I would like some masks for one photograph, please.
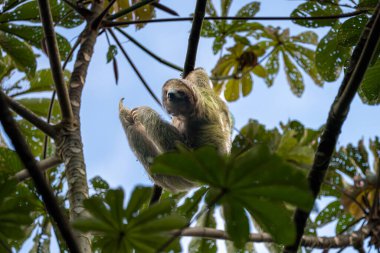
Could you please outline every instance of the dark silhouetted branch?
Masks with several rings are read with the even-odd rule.
[[[128,14],[137,9],[153,2],[158,0],[143,0],[135,4],[130,7],[120,11],[119,12],[109,16],[108,19],[109,20],[113,20]]]
[[[195,6],[194,16],[190,33],[188,41],[188,44],[186,56],[184,67],[183,77],[185,77],[193,70],[194,70],[197,52],[200,36],[201,30],[206,8],[207,0],[197,0],[196,7]]]
[[[99,15],[93,22],[92,25],[95,27],[99,27],[99,26],[103,19],[107,14],[112,6],[113,6],[116,1],[117,0],[111,0],[108,4],[107,6]]]
[[[43,172],[58,165],[62,163],[62,161],[58,158],[54,156],[49,158],[48,158],[41,161],[37,162],[37,165],[41,172]],[[16,173],[13,177],[20,182],[30,178],[29,170],[25,169]]]
[[[148,49],[132,37],[121,29],[120,28],[116,28],[117,32],[118,31],[134,44],[142,50],[148,54],[159,62],[176,70],[183,72],[183,69],[180,67],[174,64],[169,62],[162,58],[158,56],[153,52]]]
[[[169,8],[168,7],[157,2],[154,2],[150,4],[155,7],[156,7],[156,8],[161,10],[165,12],[175,16],[179,16],[179,14],[175,11]]]
[[[50,4],[48,0],[38,0],[39,8],[40,12],[41,20],[43,26],[47,49],[51,70],[57,93],[62,115],[63,119],[69,121],[73,120],[73,114],[70,102],[67,88],[65,84],[63,72],[61,66],[61,62],[57,42],[55,33],[54,28],[52,16],[50,9]]]
[[[256,21],[262,21],[266,20],[275,21],[282,21],[286,20],[290,21],[295,20],[330,20],[351,17],[356,16],[365,13],[369,12],[365,10],[359,10],[357,11],[351,12],[338,15],[325,16],[305,17],[272,17],[268,16],[258,17],[238,17],[232,16],[204,17],[205,20],[235,20]],[[194,19],[191,17],[184,17],[180,18],[168,18],[158,19],[144,20],[122,21],[116,22],[104,21],[104,27],[108,27],[123,26],[132,24],[155,23],[174,22],[191,21]]]
[[[0,119],[3,126],[4,130],[10,139],[16,151],[24,165],[28,170],[35,184],[36,189],[41,196],[44,202],[49,215],[54,219],[60,231],[61,235],[64,239],[71,253],[81,253],[72,231],[67,220],[59,206],[51,189],[45,180],[42,173],[18,127],[12,116],[11,112],[9,110],[4,93],[0,91]]]
[[[4,98],[7,102],[10,108],[23,118],[35,126],[44,133],[53,138],[55,138],[56,134],[56,131],[54,127],[43,120],[38,116],[28,109],[16,101],[9,97],[4,94]]]
[[[122,52],[122,53],[135,72],[139,78],[142,83],[149,93],[157,103],[161,106],[162,106],[160,101],[143,77],[131,59],[123,47],[118,39],[114,33],[110,28],[109,30],[107,30],[111,35]]]
[[[333,153],[343,124],[348,114],[350,105],[354,97],[375,52],[376,47],[380,37],[380,2],[373,15],[364,30],[358,43],[353,52],[349,68],[343,80],[337,95],[331,107],[325,128],[322,134],[314,159],[313,165],[308,177],[309,184],[315,199],[318,195]],[[298,249],[310,211],[305,211],[297,209],[294,216],[294,220],[297,230],[297,241],[292,245],[285,247],[284,253],[296,253]]]

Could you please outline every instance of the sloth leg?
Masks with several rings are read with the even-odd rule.
[[[148,136],[158,147],[160,151],[165,152],[175,150],[177,145],[180,143],[184,143],[184,138],[174,126],[162,119],[158,113],[152,109],[148,107],[139,107],[131,110],[132,117],[135,121],[140,123],[143,125]]]
[[[142,164],[149,175],[156,184],[172,192],[182,191],[194,187],[195,184],[181,177],[156,174],[152,174],[149,167],[151,166],[155,157],[164,152],[174,148],[176,145],[169,140],[164,140],[164,138],[176,137],[180,142],[180,134],[177,135],[178,131],[174,131],[175,128],[168,123],[162,120],[156,112],[147,107],[140,107],[141,109],[137,108],[131,111],[121,107],[120,112],[120,119],[128,139],[129,145],[138,159]],[[161,142],[161,144],[155,143],[157,141]],[[156,127],[152,126],[157,123]],[[151,134],[147,134],[149,130]]]

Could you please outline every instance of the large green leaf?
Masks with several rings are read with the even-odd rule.
[[[0,24],[0,30],[18,37],[22,39],[29,44],[37,48],[41,49],[44,36],[42,26],[30,26],[10,24]],[[58,45],[60,53],[61,59],[65,59],[70,51],[71,47],[67,39],[60,35],[61,34],[56,33]]]
[[[329,82],[335,81],[340,75],[342,68],[347,60],[350,56],[350,48],[340,46],[338,42],[338,33],[340,25],[337,25],[331,29],[327,35],[320,41],[316,50],[316,65],[319,73],[323,79]]]
[[[239,249],[243,248],[245,244],[249,238],[249,222],[243,206],[241,203],[236,203],[236,201],[232,201],[227,197],[223,202],[223,213],[225,218],[226,224],[226,229],[228,234],[234,242],[234,246]]]
[[[317,1],[308,1],[308,2],[301,4],[292,12],[291,17],[307,17],[324,16],[328,16],[339,15],[343,13],[339,5],[324,3],[323,4]],[[314,28],[326,26],[330,26],[335,25],[336,19],[330,19],[318,20],[308,19],[306,20],[294,20],[293,22],[300,25],[307,27],[312,27]]]
[[[8,177],[19,171],[24,168],[24,166],[19,158],[19,157],[16,152],[12,150],[5,147],[0,147],[0,175],[1,175],[5,174],[7,178]]]
[[[84,206],[91,215],[90,217],[75,221],[74,227],[82,231],[95,233],[95,240],[94,247],[104,252],[133,252],[133,248],[138,252],[154,252],[165,244],[172,236],[168,231],[181,228],[186,225],[186,220],[182,217],[169,214],[173,204],[170,200],[166,199],[143,210],[129,218],[128,223],[125,223],[126,214],[126,210],[123,206],[124,192],[120,189],[108,191],[104,200],[98,197],[92,197],[84,202]],[[130,210],[136,209],[136,200],[130,200],[132,206]],[[176,248],[175,253],[181,249]],[[138,190],[134,193],[142,191]]]
[[[226,223],[232,222],[231,217],[241,217],[242,210],[247,209],[266,230],[272,233],[276,241],[282,243],[291,243],[294,237],[294,227],[288,210],[283,206],[283,202],[300,207],[305,210],[309,210],[313,202],[306,178],[305,172],[287,163],[279,156],[271,153],[265,145],[259,145],[235,157],[230,157],[227,163],[217,154],[216,150],[210,147],[201,148],[193,152],[185,151],[164,154],[156,159],[152,167],[152,172],[156,173],[181,176],[210,185],[206,200],[209,205],[214,205],[220,201],[223,206],[226,202],[231,206],[226,207],[230,212]],[[236,245],[240,247],[247,237],[247,231],[244,227],[244,232],[231,235]],[[229,223],[230,231],[234,231],[235,226]],[[277,231],[289,230],[286,234]],[[239,224],[246,223],[242,219]],[[271,211],[272,207],[277,210]]]
[[[30,110],[37,115],[41,117],[47,117],[51,100],[52,99],[44,98],[25,98],[21,99],[15,100],[26,107]],[[60,116],[60,108],[57,100],[55,100],[52,111],[52,122],[57,122]]]
[[[37,63],[36,62],[35,56],[32,50],[29,45],[24,42],[20,41],[13,36],[4,32],[0,31],[0,45],[1,49],[5,51],[12,59],[16,66],[19,70],[25,72],[29,76],[33,76],[35,72]]]
[[[318,227],[322,227],[329,223],[334,221],[336,220],[344,213],[340,200],[336,200],[327,205],[318,215],[314,221],[315,225]]]
[[[360,84],[359,90],[358,92],[363,103],[365,103],[371,105],[375,105],[380,104],[380,56],[372,67],[371,65],[367,70],[361,85]]]

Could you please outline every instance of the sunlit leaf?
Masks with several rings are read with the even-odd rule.
[[[299,97],[301,96],[304,90],[304,86],[303,79],[301,74],[297,68],[292,62],[287,53],[283,53],[284,62],[285,66],[284,66],[287,79],[288,82],[293,93],[294,94]]]
[[[342,14],[342,10],[339,6],[332,3],[331,4],[327,3],[322,3],[315,1],[308,1],[308,2],[300,4],[291,14],[292,17],[306,17],[325,16],[329,16],[338,15]],[[315,28],[325,26],[330,26],[335,25],[336,19],[324,19],[320,20],[310,19],[305,20],[293,20],[294,23],[307,27],[311,27]]]

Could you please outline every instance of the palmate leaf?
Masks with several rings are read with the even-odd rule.
[[[41,26],[30,26],[11,24],[0,24],[0,30],[13,35],[23,40],[32,46],[41,49],[44,36],[43,31]],[[59,51],[62,59],[66,59],[67,56],[71,48],[70,44],[67,39],[60,35],[61,34],[56,33]]]
[[[314,223],[316,227],[322,227],[326,225],[331,222],[336,221],[344,212],[343,208],[340,201],[338,200],[337,200],[330,203],[320,212],[319,213],[317,217],[315,218]]]
[[[367,22],[368,22],[368,18],[366,14],[362,14],[355,17],[351,18],[347,20],[341,25],[337,35],[339,45],[347,47],[354,46],[355,46],[359,40],[361,34],[364,29]]]
[[[313,201],[308,186],[304,172],[287,163],[279,156],[271,153],[265,145],[259,145],[248,150],[235,158],[231,157],[228,161],[218,155],[215,149],[208,147],[201,148],[193,152],[185,151],[176,154],[170,153],[157,157],[152,167],[152,172],[156,173],[181,176],[210,186],[206,199],[209,204],[221,203],[230,212],[228,217],[245,216],[244,209],[251,213],[261,226],[271,233],[278,243],[291,243],[294,238],[294,228],[289,211],[283,206],[284,202],[294,205],[306,210],[310,209]],[[240,247],[247,239],[247,232],[244,228],[244,236],[240,233],[231,235],[236,245]],[[234,224],[235,220],[226,219],[227,226],[231,232],[236,228]],[[240,225],[245,224],[244,217],[241,217]],[[289,233],[279,233],[285,228]]]
[[[167,199],[163,200],[156,204],[137,213],[129,211],[123,207],[124,192],[120,189],[107,191],[105,198],[93,197],[85,201],[84,205],[86,209],[92,216],[75,221],[73,225],[77,229],[81,231],[95,233],[95,240],[94,247],[104,252],[133,252],[133,248],[138,252],[154,252],[164,244],[172,235],[166,232],[186,226],[186,220],[182,217],[169,214],[172,208],[173,203]],[[128,210],[135,210],[139,204],[136,205],[136,197],[132,197],[130,201],[132,207]],[[138,195],[145,191],[142,187],[133,192]],[[129,216],[128,223],[124,222],[127,214]],[[180,251],[177,248],[175,252]]]
[[[14,9],[7,9],[0,17],[0,23],[6,23],[10,22],[15,21],[40,22],[40,19],[37,1],[16,1],[17,5],[12,8]],[[50,0],[51,9],[52,15],[54,21],[57,25],[62,26],[66,28],[71,28],[75,27],[79,25],[84,21],[82,17],[76,12],[71,9],[67,4],[62,1]]]
[[[359,88],[358,92],[361,99],[363,103],[371,105],[375,105],[380,104],[380,56],[372,67],[371,65],[367,70],[363,80]]]
[[[291,17],[306,17],[325,16],[329,16],[342,14],[342,10],[339,6],[332,3],[328,3],[326,2],[322,3],[315,1],[308,1],[308,2],[301,4],[292,12]],[[293,22],[299,25],[307,27],[312,27],[314,28],[326,26],[333,26],[336,21],[335,19],[317,20],[307,19],[309,20],[293,20]]]
[[[283,54],[285,72],[287,79],[288,82],[293,93],[294,94],[299,97],[301,96],[304,90],[304,86],[303,79],[302,75],[297,68],[293,63],[287,53],[283,51]]]
[[[26,73],[29,77],[33,76],[36,69],[36,65],[37,65],[34,53],[33,52],[29,45],[24,42],[20,41],[12,35],[0,31],[0,47],[12,60],[17,68],[21,71]]]

